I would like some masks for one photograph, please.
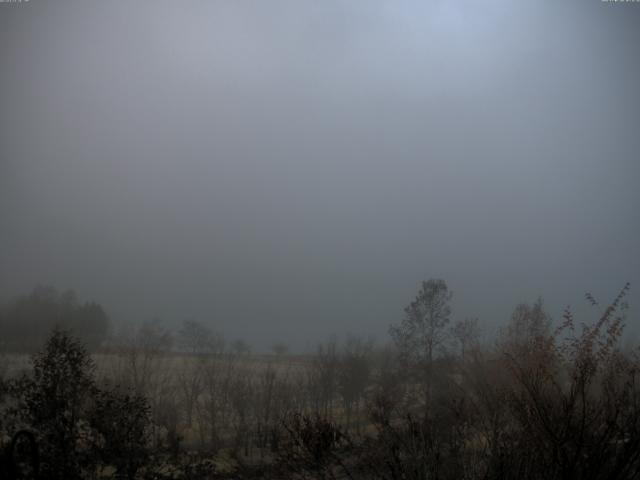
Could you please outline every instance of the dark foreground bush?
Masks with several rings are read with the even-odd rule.
[[[26,429],[35,435],[40,454],[40,479],[67,480],[92,478],[102,471],[112,469],[117,477],[134,478],[137,470],[143,465],[148,455],[146,430],[149,422],[148,405],[144,398],[98,389],[94,378],[95,366],[82,344],[64,332],[56,329],[47,341],[43,350],[32,357],[33,373],[7,382],[6,417],[6,430]]]
[[[630,480],[640,478],[640,360],[637,352],[621,352],[618,345],[623,326],[626,286],[617,297],[601,314],[595,324],[582,326],[578,333],[572,314],[567,311],[562,325],[554,332],[542,326],[539,307],[530,309],[516,319],[520,323],[535,322],[538,326],[528,329],[529,334],[504,339],[495,351],[477,352],[459,364],[457,381],[452,378],[450,388],[441,387],[430,396],[427,404],[402,404],[390,413],[385,398],[376,398],[370,405],[372,430],[359,437],[349,437],[334,424],[319,418],[296,416],[286,430],[290,439],[281,443],[280,466],[288,467],[289,478],[340,478],[393,480],[458,479],[607,480],[611,479]]]

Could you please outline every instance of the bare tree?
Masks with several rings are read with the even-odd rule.
[[[199,397],[204,392],[204,367],[205,359],[202,355],[212,355],[216,357],[222,353],[224,346],[224,341],[221,335],[215,333],[209,328],[196,320],[185,320],[181,328],[178,332],[178,342],[182,350],[191,354],[191,358],[184,358],[176,367],[176,378],[184,410],[187,428],[192,427],[195,406]]]
[[[226,435],[231,427],[230,422],[232,414],[232,392],[235,380],[239,375],[239,358],[229,353],[219,357],[207,357],[202,366],[203,384],[203,393],[196,404],[201,442],[206,444],[215,451],[222,447]]]
[[[166,354],[172,346],[173,339],[170,333],[161,324],[159,320],[155,319],[141,324],[133,339],[128,342],[126,350],[128,364],[132,378],[134,389],[140,394],[152,395],[158,387],[160,377],[166,369],[160,368],[162,364],[166,363]]]
[[[425,390],[427,401],[430,397],[433,372],[433,360],[438,350],[444,349],[449,333],[447,326],[449,324],[451,311],[450,304],[452,294],[449,290],[445,281],[441,279],[431,279],[423,282],[416,298],[405,309],[405,316],[399,325],[390,326],[390,334],[400,353],[401,358],[408,368],[417,368],[420,372],[425,385]]]
[[[337,348],[337,340],[332,338],[325,344],[320,344],[314,357],[308,373],[308,386],[312,401],[316,412],[322,414],[326,419],[332,414],[332,407],[334,398],[336,394],[338,382],[338,370],[339,362]]]
[[[460,348],[460,354],[462,359],[464,359],[469,349],[478,343],[478,339],[480,332],[478,325],[478,318],[467,318],[463,320],[455,322],[451,330],[451,334],[455,344]]]
[[[194,410],[198,399],[204,390],[204,363],[202,359],[198,358],[183,358],[176,367],[176,381],[179,388],[181,400],[185,415],[186,424],[188,428],[192,428]]]
[[[238,374],[234,376],[229,384],[229,392],[231,411],[231,423],[234,433],[233,444],[232,444],[234,452],[238,453],[242,448],[246,457],[250,452],[250,419],[252,400],[254,395],[252,377],[250,370],[244,365],[239,367]]]
[[[370,356],[373,342],[356,337],[349,337],[344,346],[339,365],[338,378],[338,389],[343,401],[345,410],[346,422],[346,428],[349,429],[351,425],[353,414],[358,414],[360,404],[370,380],[371,370],[371,361]]]
[[[224,340],[222,336],[214,332],[208,327],[201,323],[195,320],[185,320],[178,332],[178,345],[183,351],[194,355],[201,354],[217,354],[221,353],[224,347]]]
[[[295,394],[288,371],[273,366],[269,364],[257,372],[254,378],[253,419],[257,443],[261,456],[270,444],[272,451],[277,450],[279,437],[281,433],[281,423],[287,412],[293,408],[295,400]]]
[[[499,333],[497,344],[500,350],[516,357],[524,356],[535,349],[538,343],[550,341],[552,335],[551,328],[551,318],[544,309],[542,298],[538,298],[538,300],[532,305],[524,303],[517,305],[506,327],[502,329]]]

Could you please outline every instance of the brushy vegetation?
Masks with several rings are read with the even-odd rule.
[[[341,346],[334,340],[322,345],[313,358],[293,358],[284,347],[258,362],[242,346],[226,351],[220,338],[196,322],[186,322],[178,336],[182,355],[170,354],[171,336],[156,324],[148,324],[125,342],[112,343],[108,354],[92,359],[81,343],[64,331],[54,330],[42,351],[32,357],[32,371],[0,382],[2,448],[7,466],[20,449],[11,447],[11,436],[18,431],[32,432],[39,447],[40,479],[100,478],[187,479],[223,478],[424,480],[431,479],[640,479],[640,390],[637,378],[640,366],[639,351],[622,351],[618,344],[625,322],[627,284],[594,323],[578,325],[569,310],[555,329],[541,302],[518,306],[492,347],[480,345],[476,319],[451,322],[451,295],[444,280],[424,281],[415,300],[406,308],[404,320],[390,329],[394,347],[380,351],[364,340],[350,339]],[[18,468],[6,468],[6,478],[18,478]],[[586,299],[598,310],[600,304],[589,294]]]

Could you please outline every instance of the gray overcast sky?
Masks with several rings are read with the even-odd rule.
[[[274,0],[264,1],[34,1],[0,6],[0,300],[28,292],[38,283],[76,289],[80,298],[100,301],[116,322],[137,322],[157,315],[171,325],[190,317],[211,324],[231,338],[242,337],[260,349],[281,338],[299,347],[334,333],[372,334],[384,341],[388,324],[397,321],[423,278],[444,277],[454,292],[454,317],[479,316],[487,331],[504,321],[516,303],[542,295],[557,318],[566,304],[581,305],[585,290],[607,301],[628,281],[632,282],[631,306],[640,302],[640,188],[640,4],[581,1]]]

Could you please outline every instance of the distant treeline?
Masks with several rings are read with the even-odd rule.
[[[57,327],[70,331],[86,345],[91,350],[95,349],[106,339],[109,328],[109,319],[103,308],[95,302],[79,302],[75,293],[71,290],[60,292],[49,286],[38,286],[28,295],[16,297],[0,307],[0,351],[29,352],[35,351],[41,347],[52,330]]]

